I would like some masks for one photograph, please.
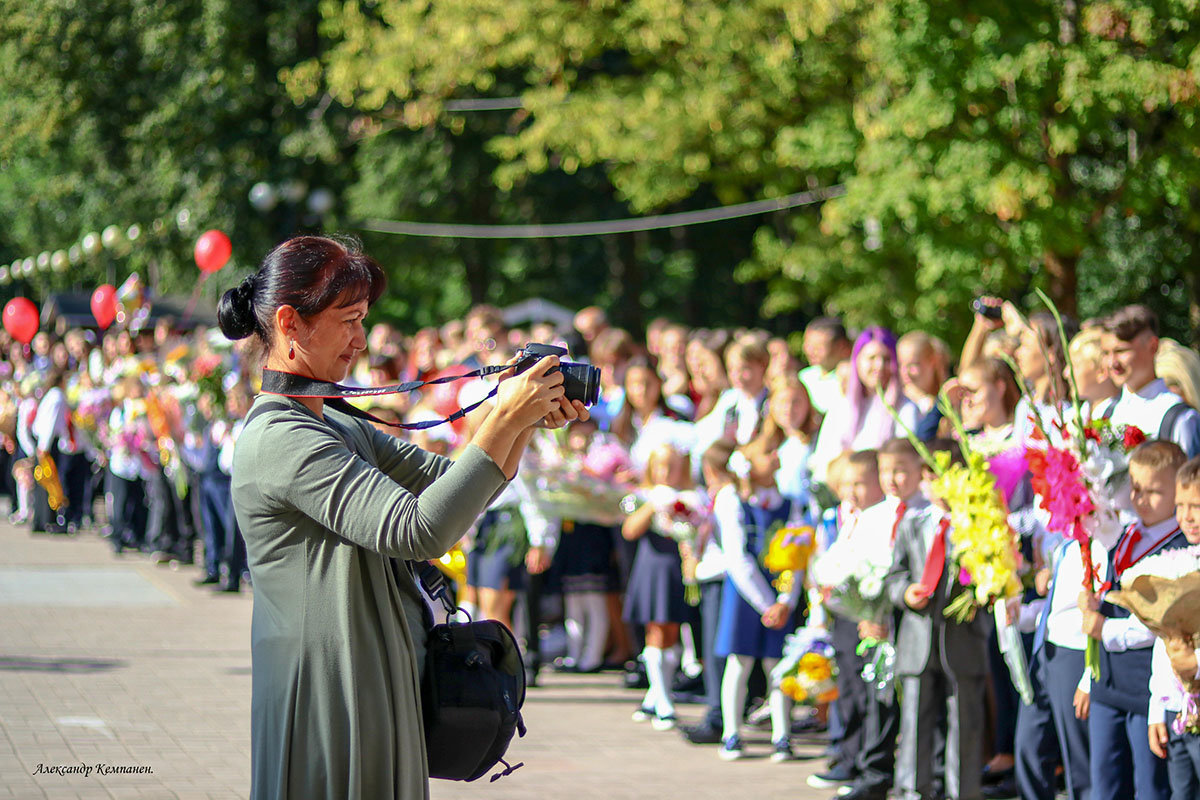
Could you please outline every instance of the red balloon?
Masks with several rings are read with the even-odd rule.
[[[114,319],[117,311],[116,291],[114,287],[108,284],[103,284],[96,289],[91,297],[91,309],[99,327],[103,330],[110,326]]]
[[[201,235],[195,244],[194,255],[195,260],[201,272],[210,273],[220,270],[229,260],[232,250],[231,242],[227,235],[218,230],[209,230]]]
[[[27,298],[17,297],[9,301],[3,309],[3,325],[6,331],[15,339],[24,344],[29,344],[39,329],[39,313],[35,304]]]

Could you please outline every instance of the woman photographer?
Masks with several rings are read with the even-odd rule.
[[[502,373],[496,405],[455,462],[423,451],[325,405],[321,398],[259,395],[235,449],[232,478],[233,506],[246,541],[255,597],[252,637],[252,797],[261,800],[281,798],[427,798],[428,774],[419,698],[425,647],[426,609],[407,562],[444,555],[513,476],[534,426],[557,428],[589,414],[581,403],[566,401],[556,358],[545,358],[518,375]],[[321,381],[340,382],[366,344],[362,320],[384,290],[385,278],[377,263],[354,247],[329,238],[306,236],[287,240],[268,254],[258,271],[223,296],[218,314],[222,331],[233,340],[255,335],[266,350],[266,368]]]

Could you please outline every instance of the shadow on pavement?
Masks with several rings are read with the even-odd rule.
[[[127,662],[107,659],[65,658],[46,658],[0,655],[0,672],[33,672],[86,673],[104,672],[127,666]]]

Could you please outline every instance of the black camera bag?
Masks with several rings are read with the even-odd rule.
[[[428,635],[422,694],[426,749],[430,777],[473,782],[502,762],[505,769],[491,777],[493,781],[510,773],[523,764],[509,765],[503,758],[515,734],[525,736],[526,730],[521,714],[526,691],[524,667],[517,642],[507,627],[491,619],[464,623],[451,622],[433,626]],[[444,579],[436,568],[426,563],[419,567],[419,577],[429,593],[447,604],[448,594]]]

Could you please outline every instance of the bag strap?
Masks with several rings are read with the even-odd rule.
[[[459,375],[446,376],[428,381],[416,381],[388,386],[361,388],[312,379],[305,376],[268,369],[263,369],[261,393],[291,397],[318,397],[324,399],[325,404],[351,416],[373,423],[406,430],[423,430],[449,422],[456,422],[497,395],[499,386],[494,387],[486,397],[453,413],[444,419],[407,423],[396,423],[387,421],[352,405],[343,398],[350,397],[370,397],[414,391],[422,387],[443,384],[467,378],[484,377],[501,373],[509,369],[507,365],[482,368]]]
[[[453,615],[459,610],[451,590],[451,583],[441,571],[430,561],[415,561],[410,563],[420,584],[429,596],[440,602],[448,615]]]
[[[1175,427],[1179,419],[1190,407],[1184,402],[1179,402],[1169,408],[1165,413],[1161,421],[1158,436],[1159,440],[1167,441],[1172,440],[1172,436]]]

